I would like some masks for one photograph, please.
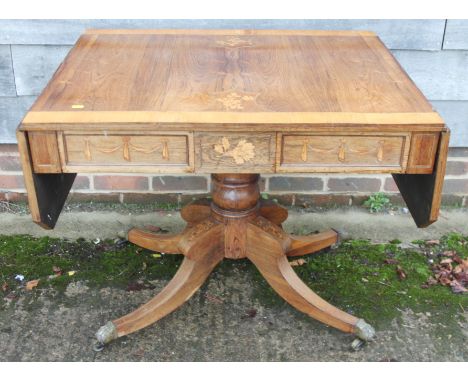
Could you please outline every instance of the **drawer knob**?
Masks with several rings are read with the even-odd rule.
[[[345,140],[341,140],[338,154],[338,159],[340,162],[344,162],[346,158],[345,155]]]
[[[384,141],[382,140],[380,141],[379,142],[377,154],[377,159],[380,163],[381,162],[383,161],[384,147]]]
[[[104,154],[111,154],[119,150],[122,150],[122,156],[124,160],[131,162],[131,150],[132,150],[146,154],[150,154],[159,150],[161,150],[161,155],[164,160],[169,160],[169,149],[168,142],[164,141],[161,147],[161,142],[155,145],[150,147],[146,147],[133,144],[131,141],[131,137],[123,136],[122,139],[122,144],[112,147],[97,147],[94,145],[95,150]],[[91,143],[89,139],[85,138],[84,141],[84,155],[87,161],[92,161]]]

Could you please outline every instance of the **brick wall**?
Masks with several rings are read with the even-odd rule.
[[[210,185],[210,175],[149,175],[117,174],[79,174],[74,183],[69,201],[97,201],[130,203],[153,202],[183,204],[198,196],[209,193]],[[368,195],[381,191],[391,195],[393,203],[401,203],[401,198],[391,176],[375,174],[364,175],[342,174],[316,174],[285,176],[273,174],[263,176],[261,184],[262,191],[286,205],[361,205]],[[443,203],[468,207],[468,149],[450,148],[444,191]],[[23,179],[16,144],[0,145],[0,200],[14,201],[26,201]]]
[[[217,28],[267,29],[354,29],[371,30],[377,33],[444,119],[452,131],[450,156],[444,190],[444,202],[450,204],[468,205],[468,20],[0,20],[0,200],[24,200],[24,188],[15,141],[15,130],[24,114],[41,91],[82,31],[87,28]],[[195,195],[208,193],[210,186],[210,177],[195,175],[175,176],[79,174],[75,182],[71,196],[72,201],[99,200],[119,202],[136,202],[157,200],[161,202],[184,203]],[[273,195],[285,204],[359,204],[371,193],[381,191],[391,194],[396,202],[399,195],[391,178],[384,175],[335,175],[331,174],[317,175],[312,174],[301,176],[265,176],[262,183],[263,191]]]

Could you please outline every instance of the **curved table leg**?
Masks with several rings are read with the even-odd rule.
[[[127,335],[143,328],[157,321],[173,311],[190,298],[201,286],[215,267],[223,259],[224,254],[221,248],[221,240],[216,240],[219,236],[221,225],[209,225],[203,233],[199,227],[194,227],[194,232],[188,231],[188,237],[195,236],[194,233],[200,233],[196,239],[185,241],[186,250],[191,256],[185,257],[179,269],[173,278],[164,289],[151,300],[134,311],[120,318],[109,322],[98,330],[96,337],[100,344],[106,344],[116,338]],[[193,254],[192,248],[195,250]]]
[[[291,244],[286,253],[287,256],[300,256],[312,253],[328,247],[332,245],[337,242],[338,238],[337,232],[333,230],[328,230],[326,231],[311,235],[300,236],[294,235],[290,235],[291,240]]]
[[[268,220],[275,224],[279,226],[287,219],[288,215],[288,210],[285,208],[270,200],[261,200],[260,203],[259,214]]]
[[[128,240],[134,244],[139,246],[153,251],[171,254],[180,254],[181,252],[179,249],[178,245],[184,233],[174,234],[159,234],[152,231],[143,229],[133,228],[128,233]]]
[[[363,320],[344,312],[325,301],[311,290],[296,274],[289,263],[288,259],[283,250],[284,244],[279,240],[261,228],[253,224],[249,224],[247,231],[247,256],[254,264],[273,289],[284,299],[295,308],[324,323],[345,332],[354,333],[360,338],[366,341],[371,340],[375,333],[373,328]]]

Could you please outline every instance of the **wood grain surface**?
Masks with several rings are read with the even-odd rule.
[[[354,31],[202,31],[172,30],[160,31],[90,30],[80,38],[24,120],[22,124],[79,123],[159,123],[152,127],[157,130],[167,123],[222,124],[273,124],[277,123],[321,125],[325,124],[396,124],[415,125],[426,124],[443,130],[443,121],[402,69],[390,53],[373,33]]]

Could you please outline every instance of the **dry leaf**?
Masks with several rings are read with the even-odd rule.
[[[246,318],[254,318],[257,314],[257,310],[255,309],[250,309],[248,310],[247,310],[245,315],[240,318],[244,318],[242,319]]]
[[[75,271],[69,271],[68,274],[68,276],[72,276],[77,272]]]
[[[451,257],[457,254],[456,253],[456,252],[452,250],[449,250],[445,251],[441,254],[446,257]]]
[[[294,260],[289,262],[289,263],[292,267],[296,266],[300,266],[305,264],[306,262],[306,260],[305,260],[301,258],[301,259]]]
[[[216,296],[214,296],[210,294],[206,293],[205,296],[207,299],[208,300],[212,302],[219,303],[223,303],[223,300],[222,300]]]
[[[9,287],[8,282],[7,284],[6,282],[2,284],[2,291],[6,292],[7,291]]]
[[[54,273],[58,276],[62,275],[62,271],[60,267],[54,266],[53,265],[52,269]]]
[[[427,240],[425,243],[428,245],[438,245],[440,244],[440,240],[434,239],[430,240]]]
[[[450,284],[451,288],[454,293],[464,293],[468,292],[468,289],[467,289],[456,280],[453,280]]]
[[[39,282],[39,281],[37,278],[36,280],[32,280],[26,283],[26,290],[31,290],[36,287],[37,287],[37,286]]]
[[[398,265],[396,268],[396,271],[398,276],[400,280],[403,280],[407,278],[407,276],[405,272],[401,267],[401,266]]]
[[[399,262],[398,260],[390,258],[388,258],[384,260],[384,263],[387,264],[398,264]]]

